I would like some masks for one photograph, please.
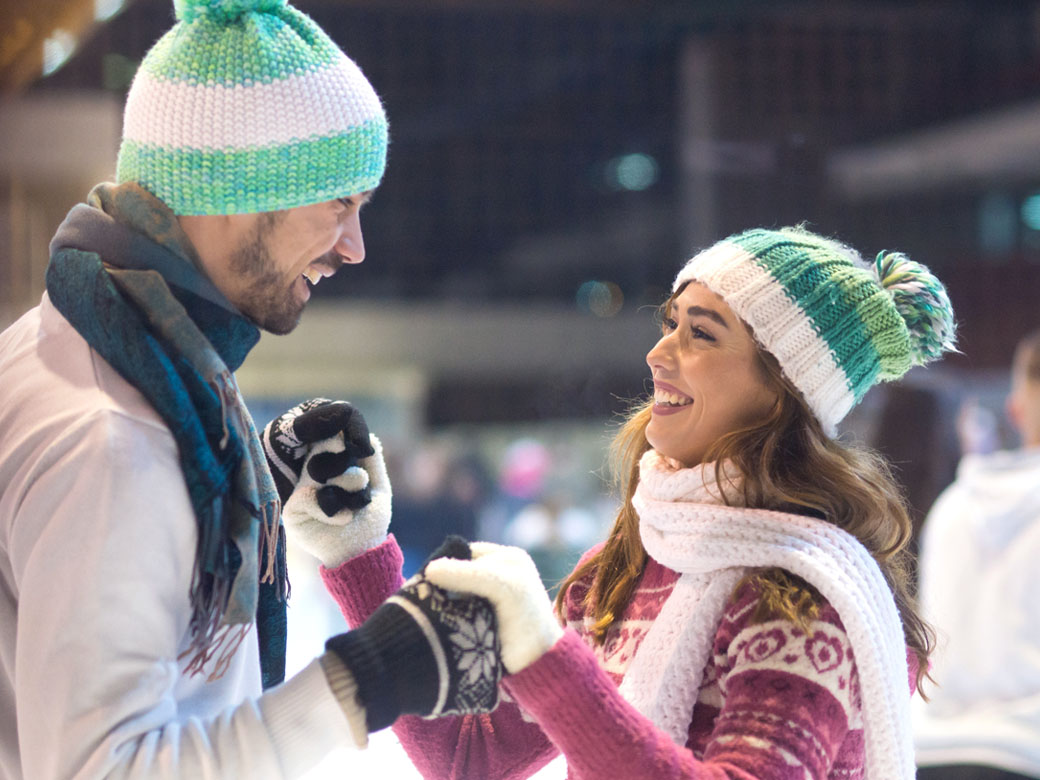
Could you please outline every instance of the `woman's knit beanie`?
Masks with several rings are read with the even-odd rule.
[[[797,227],[776,230],[754,229],[726,238],[692,258],[680,271],[672,288],[675,292],[686,282],[698,281],[717,294],[749,326],[760,345],[777,359],[784,374],[799,390],[827,432],[833,434],[837,424],[876,382],[898,379],[913,366],[927,363],[954,349],[955,329],[952,308],[943,284],[923,266],[896,252],[880,252],[872,264],[865,263],[856,251],[838,242]]]
[[[153,193],[179,215],[255,213],[293,208],[361,193],[376,188],[384,172],[388,141],[387,121],[380,100],[362,72],[311,19],[282,0],[174,0],[177,23],[149,50],[135,77],[127,99],[116,181],[134,181]]]

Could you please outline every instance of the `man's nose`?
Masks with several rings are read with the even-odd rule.
[[[365,248],[359,214],[356,210],[342,225],[340,235],[334,248],[345,263],[356,264],[363,262],[365,258]]]

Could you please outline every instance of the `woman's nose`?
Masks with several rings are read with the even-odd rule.
[[[646,359],[647,364],[652,371],[668,369],[672,364],[671,350],[668,333],[661,337],[655,345],[647,354]]]

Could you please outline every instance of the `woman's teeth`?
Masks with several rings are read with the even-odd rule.
[[[655,403],[660,404],[674,406],[683,406],[692,403],[693,398],[661,390],[655,390],[654,397]]]

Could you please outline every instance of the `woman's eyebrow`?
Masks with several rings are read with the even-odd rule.
[[[695,305],[689,307],[687,310],[687,316],[694,316],[698,315],[707,317],[725,328],[729,329],[729,326],[720,314],[711,309]]]

